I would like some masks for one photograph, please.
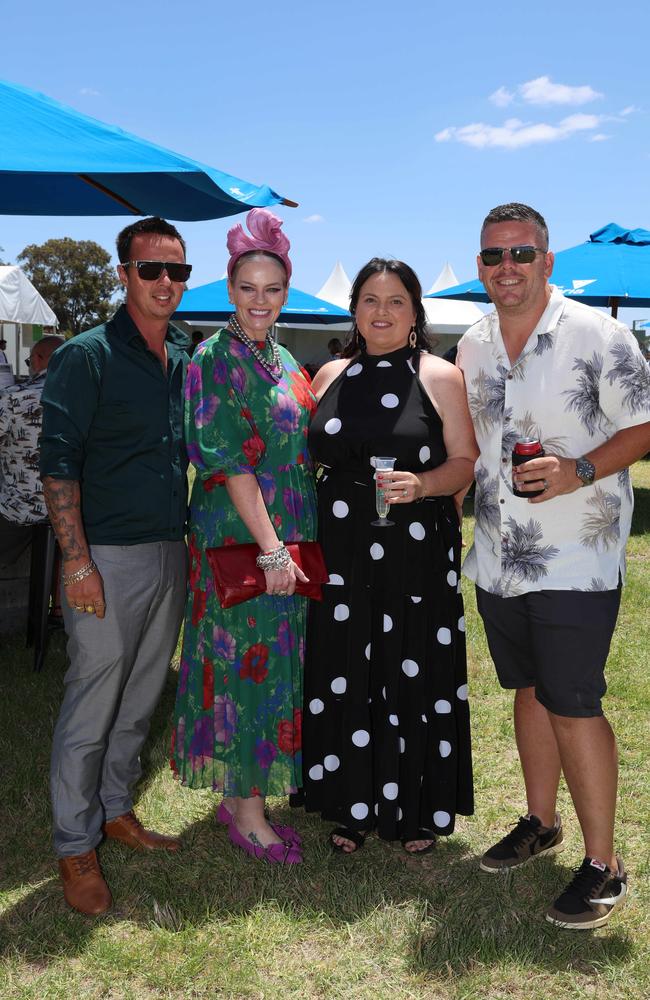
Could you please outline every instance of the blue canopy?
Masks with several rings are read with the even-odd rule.
[[[280,203],[296,206],[266,186],[257,186],[150,143],[113,126],[104,124],[30,89],[0,80],[0,214],[81,216],[156,215],[175,220],[196,221],[233,215],[252,207],[266,207]]]
[[[177,310],[172,319],[179,319],[187,321],[217,321],[226,320],[233,312],[233,305],[228,301],[227,280],[223,279],[194,288],[185,292]],[[349,312],[333,304],[290,286],[287,304],[283,308],[279,318],[280,323],[298,323],[302,322],[324,324],[341,323],[351,319]]]
[[[559,287],[565,294],[592,306],[611,306],[614,312],[618,306],[641,307],[650,305],[650,231],[639,229],[629,230],[612,223],[591,234],[587,242],[555,254],[555,261],[551,282]],[[483,285],[478,279],[433,293],[432,297],[485,302],[490,301]]]

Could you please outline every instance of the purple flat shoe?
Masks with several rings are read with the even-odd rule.
[[[288,864],[302,863],[302,855],[298,846],[287,841],[277,844],[270,844],[265,848],[252,831],[246,838],[238,829],[233,821],[228,825],[228,835],[232,844],[239,847],[251,856],[259,860],[265,860],[271,863]]]
[[[269,822],[271,827],[274,831],[282,840],[287,841],[299,847],[302,841],[300,836],[295,829],[289,826],[282,826]],[[233,815],[227,808],[222,800],[216,812],[215,817],[218,822],[229,827],[233,820]]]

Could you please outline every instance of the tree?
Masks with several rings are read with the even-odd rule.
[[[111,298],[118,287],[118,282],[112,266],[109,253],[97,243],[88,240],[78,241],[66,237],[59,239],[51,239],[41,245],[28,245],[22,250],[17,259],[36,288],[53,310],[58,318],[61,331],[75,335],[106,320],[112,310]]]

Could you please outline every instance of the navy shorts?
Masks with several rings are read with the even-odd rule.
[[[617,589],[608,591],[572,591],[544,590],[508,598],[498,596],[476,587],[477,605],[483,621],[489,648],[501,686],[507,689],[534,687],[536,699],[552,713],[567,717],[591,717],[603,715],[601,701],[606,689],[604,671],[621,599],[621,585]]]

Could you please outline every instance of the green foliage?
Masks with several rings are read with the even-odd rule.
[[[109,253],[96,242],[88,240],[77,241],[67,237],[59,239],[51,239],[40,245],[32,244],[24,248],[17,259],[34,285],[56,314],[59,321],[61,332],[75,335],[106,320],[113,310],[112,297],[118,287],[118,283]]]

